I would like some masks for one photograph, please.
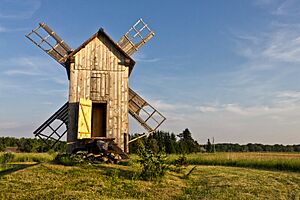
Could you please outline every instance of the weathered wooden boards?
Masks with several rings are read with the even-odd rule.
[[[68,118],[67,133],[68,152],[72,152],[76,149],[86,149],[88,143],[95,141],[113,141],[115,146],[126,152],[128,151],[128,111],[149,133],[156,130],[165,119],[160,113],[134,92],[128,88],[128,78],[133,68],[135,62],[130,56],[134,54],[138,49],[154,36],[154,33],[142,19],[139,19],[119,41],[117,44],[106,34],[102,28],[85,42],[73,51],[65,42],[44,23],[26,35],[29,39],[53,58],[66,68],[70,82],[69,87]],[[57,131],[53,129],[53,133],[49,135],[48,140]],[[42,35],[40,31],[45,32]],[[35,35],[35,39],[31,37]]]
[[[132,55],[142,46],[154,36],[154,33],[142,19],[139,19],[129,30],[118,42],[117,44],[121,47],[124,52],[130,56]]]
[[[94,103],[107,103],[106,126],[106,137],[111,138],[115,138],[115,142],[122,148],[124,148],[124,133],[128,134],[128,82],[129,68],[124,65],[126,57],[105,37],[99,35],[90,41],[74,55],[74,62],[70,66],[70,86],[69,103],[78,103],[81,98],[90,100]],[[76,115],[70,118],[70,123],[75,123],[80,122],[76,119]],[[79,131],[80,126],[78,123],[78,129]],[[74,129],[73,132],[68,134],[74,134]]]

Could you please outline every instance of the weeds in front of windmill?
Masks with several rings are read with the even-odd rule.
[[[13,161],[13,160],[15,156],[13,153],[7,152],[5,153],[3,153],[0,157],[0,164],[5,164]]]
[[[105,174],[113,182],[118,182],[120,178],[126,176],[127,179],[136,180],[153,181],[157,181],[162,179],[166,175],[167,171],[174,172],[182,175],[182,178],[188,178],[195,168],[194,168],[187,173],[183,173],[187,167],[187,159],[186,155],[181,155],[173,164],[167,163],[167,156],[164,151],[159,149],[151,140],[145,142],[140,139],[136,141],[138,149],[137,154],[138,158],[121,161],[119,160],[119,156],[113,153],[101,152],[103,153],[97,154],[90,153],[83,151],[79,151],[75,154],[58,154],[52,163],[68,166],[91,166],[97,167],[97,164],[118,164],[124,166],[130,166],[135,169],[133,173],[124,173],[117,169],[114,169],[106,171]]]
[[[144,180],[157,180],[163,178],[166,173],[168,169],[168,167],[166,163],[166,156],[163,151],[158,151],[154,148],[150,148],[150,145],[148,144],[145,145],[141,139],[137,140],[138,146],[138,154],[139,158],[137,162],[139,163],[142,169],[141,168],[140,178]]]
[[[3,153],[0,157],[0,172],[3,171],[5,171],[11,168],[12,167],[7,164],[7,163],[11,162],[14,158],[14,154],[13,154],[9,152],[5,152],[7,153]]]

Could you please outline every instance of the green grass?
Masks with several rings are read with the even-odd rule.
[[[199,153],[197,154],[191,154],[187,155],[187,163],[193,165],[209,165],[230,166],[237,167],[254,168],[263,169],[278,170],[289,171],[300,172],[300,153]],[[168,163],[174,163],[179,156],[180,155],[170,155],[168,159]]]
[[[300,200],[300,173],[286,170],[287,163],[292,163],[298,170],[299,165],[294,164],[298,162],[300,154],[258,153],[227,153],[205,154],[195,154],[187,155],[187,162],[194,164],[185,167],[181,173],[172,171],[168,171],[165,177],[159,181],[144,181],[139,179],[139,175],[140,169],[136,162],[137,157],[132,155],[133,159],[127,165],[99,164],[88,164],[72,166],[67,166],[55,164],[51,162],[55,156],[48,154],[16,153],[13,159],[13,164],[8,164],[3,167],[13,167],[13,169],[0,168],[0,199],[96,199],[158,199],[162,200],[167,199],[211,199],[215,200],[222,199],[290,199]],[[263,162],[272,162],[277,163],[284,163],[285,168],[281,171],[277,170],[271,170],[251,169],[252,167],[274,169],[273,165],[267,165]],[[243,162],[250,162],[242,167],[232,167],[233,160],[236,163]],[[171,155],[168,160],[171,164],[179,156],[177,155]],[[188,177],[184,177],[195,165],[196,167]],[[206,165],[230,165],[228,166],[204,166]],[[260,167],[253,166],[253,163],[259,163]]]
[[[44,163],[33,166],[0,177],[0,198],[7,199],[162,199],[211,199],[215,200],[220,199],[299,199],[300,191],[300,174],[292,172],[281,172],[218,166],[198,166],[193,172],[188,179],[183,179],[182,174],[178,174],[173,172],[168,172],[165,178],[158,182],[143,181],[136,179],[137,168],[131,166],[109,165],[108,164],[76,166],[66,166]],[[192,165],[183,172],[186,173],[190,170]]]
[[[240,168],[217,166],[198,166],[196,171],[192,175],[188,181],[187,187],[183,189],[183,193],[177,199],[235,199],[243,200],[254,199],[260,200],[258,199],[292,199],[299,200],[300,196],[300,174],[291,172],[279,172]]]
[[[9,165],[5,165],[1,164],[0,167],[0,173],[7,170],[13,168]]]
[[[47,153],[11,153],[15,156],[13,156],[13,160],[10,162],[48,162],[53,160],[57,154],[55,153],[51,154]],[[4,153],[0,153],[0,158],[2,157]]]

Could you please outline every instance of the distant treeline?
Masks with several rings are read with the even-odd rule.
[[[182,133],[176,134],[163,131],[158,131],[152,134],[147,138],[146,137],[142,138],[143,142],[148,144],[153,150],[158,151],[163,151],[169,154],[178,154],[198,152],[300,152],[300,145],[284,145],[278,144],[272,145],[256,144],[258,143],[253,144],[251,143],[244,145],[229,143],[223,143],[213,144],[209,141],[205,144],[200,144],[195,140],[193,139],[192,134],[189,130],[190,129],[185,129]],[[26,138],[0,137],[0,151],[5,151],[7,147],[16,147],[18,152],[46,152],[50,150],[49,146],[45,144],[42,140],[38,139]],[[66,152],[66,142],[62,141],[55,145],[51,151],[62,152]],[[137,142],[131,142],[129,146],[130,153],[137,153]],[[136,134],[134,135],[130,135],[130,140],[137,137],[140,135]],[[47,141],[51,144],[54,144],[50,141]]]
[[[145,144],[153,150],[156,151],[163,151],[168,154],[179,153],[187,153],[185,154],[196,152],[201,152],[206,151],[203,146],[203,145],[198,144],[198,142],[192,138],[192,136],[191,132],[187,129],[186,129],[181,133],[177,135],[173,133],[166,132],[162,131],[158,131],[152,134],[147,138],[145,137],[140,139],[145,143]],[[138,148],[138,144],[137,142],[133,142],[129,144],[129,149],[130,153],[137,153]],[[130,136],[130,140],[140,136],[137,134]]]
[[[282,145],[280,144],[268,145],[253,143],[255,144],[250,143],[245,145],[236,144],[228,143],[219,143],[214,145],[215,147],[215,151],[220,152],[300,152],[300,145]],[[212,147],[213,149],[213,144]]]
[[[0,151],[5,151],[7,147],[16,147],[18,152],[46,152],[50,150],[49,146],[45,144],[42,140],[38,139],[26,138],[3,137],[0,137]],[[66,150],[66,142],[59,142],[54,146],[52,151],[61,152],[65,152]],[[49,141],[48,140],[49,144],[53,144],[53,141]]]
[[[179,154],[183,153],[204,152],[300,152],[300,145],[283,145],[279,144],[269,145],[259,144],[255,143],[255,144],[250,143],[245,145],[229,143],[225,143],[213,144],[208,140],[206,144],[200,144],[192,138],[191,132],[187,128],[181,133],[177,135],[176,134],[162,131],[158,131],[152,134],[150,137],[142,139],[144,143],[149,143],[150,147],[155,149],[162,150],[169,154],[175,153],[179,153]],[[135,142],[130,143],[130,153],[136,153],[137,149],[137,146]],[[140,136],[136,134],[130,137],[131,139]]]

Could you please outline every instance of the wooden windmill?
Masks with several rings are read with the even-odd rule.
[[[79,149],[85,149],[89,144],[100,141],[105,143],[109,142],[124,152],[128,152],[128,113],[140,123],[146,130],[146,134],[152,133],[167,119],[146,101],[130,88],[128,86],[128,79],[136,62],[131,57],[136,51],[154,36],[154,32],[149,27],[142,19],[139,19],[119,41],[115,43],[102,28],[75,50],[71,48],[55,33],[44,23],[40,23],[38,27],[25,36],[58,62],[66,69],[69,81],[69,100],[34,132],[34,136],[41,138],[45,143],[50,144],[49,140],[54,140],[53,146],[67,133],[68,152],[71,153]]]

